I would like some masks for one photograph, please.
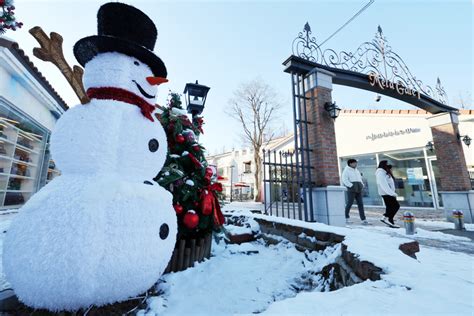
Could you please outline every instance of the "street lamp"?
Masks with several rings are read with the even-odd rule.
[[[462,140],[465,144],[465,145],[469,147],[471,143],[472,139],[467,135],[461,136],[459,133],[457,136],[459,140]]]
[[[211,88],[206,86],[198,84],[198,80],[196,80],[196,83],[187,83],[183,93],[185,97],[187,108],[188,113],[192,114],[193,116],[201,114],[203,112],[205,101],[206,103],[207,94],[210,89]]]
[[[335,120],[338,117],[341,110],[336,104],[335,102],[326,102],[324,106],[325,110],[329,113],[330,117]]]
[[[435,151],[434,150],[434,143],[431,141],[429,141],[425,146],[427,150],[429,150],[431,152]]]

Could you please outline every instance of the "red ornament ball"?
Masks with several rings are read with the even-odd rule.
[[[178,134],[176,137],[176,142],[182,144],[180,143],[184,143],[185,139],[183,135],[182,134]]]
[[[192,147],[194,151],[198,152],[199,150],[200,152],[200,146],[198,145],[193,145]]]
[[[183,222],[186,227],[190,229],[193,229],[198,225],[199,221],[199,217],[194,211],[190,211],[186,213],[184,217]]]
[[[182,205],[178,204],[176,204],[172,207],[174,207],[176,214],[178,214],[178,215],[182,213],[184,209]]]

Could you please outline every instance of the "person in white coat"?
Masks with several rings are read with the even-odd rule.
[[[357,160],[353,159],[349,159],[345,168],[342,174],[342,180],[343,184],[347,189],[347,202],[345,210],[346,223],[349,223],[349,215],[351,207],[355,199],[357,202],[359,214],[361,220],[364,225],[368,224],[367,220],[366,220],[362,196],[364,186],[361,174],[357,168]]]
[[[386,224],[392,227],[398,227],[394,221],[394,217],[399,209],[400,205],[396,199],[397,195],[395,188],[395,184],[393,175],[391,171],[392,167],[386,160],[381,160],[376,171],[376,178],[378,189],[378,193],[383,199],[386,206],[386,210],[381,221]]]

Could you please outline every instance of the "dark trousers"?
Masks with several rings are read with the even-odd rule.
[[[366,219],[364,209],[363,201],[362,196],[362,192],[355,192],[347,190],[347,197],[348,197],[346,206],[345,211],[345,217],[349,219],[349,213],[352,205],[355,199],[357,202],[359,214],[361,220],[365,220]]]
[[[384,215],[385,216],[389,218],[392,221],[395,215],[398,211],[400,207],[400,205],[396,199],[396,197],[388,195],[383,195],[382,197],[386,206],[386,211]]]

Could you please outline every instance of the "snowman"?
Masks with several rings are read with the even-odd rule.
[[[73,53],[84,68],[84,86],[91,100],[88,104],[72,107],[59,119],[51,137],[51,150],[56,164],[63,173],[34,195],[21,209],[8,231],[4,242],[3,265],[6,276],[20,300],[33,308],[43,308],[55,311],[64,310],[73,311],[93,305],[98,306],[125,300],[145,292],[157,281],[169,262],[176,241],[177,221],[172,205],[172,195],[151,181],[164,165],[167,153],[167,141],[164,129],[155,117],[153,105],[158,84],[165,82],[167,74],[164,62],[152,52],[158,33],[151,19],[138,9],[121,3],[107,3],[100,8],[98,14],[98,35],[84,38],[76,43]]]

